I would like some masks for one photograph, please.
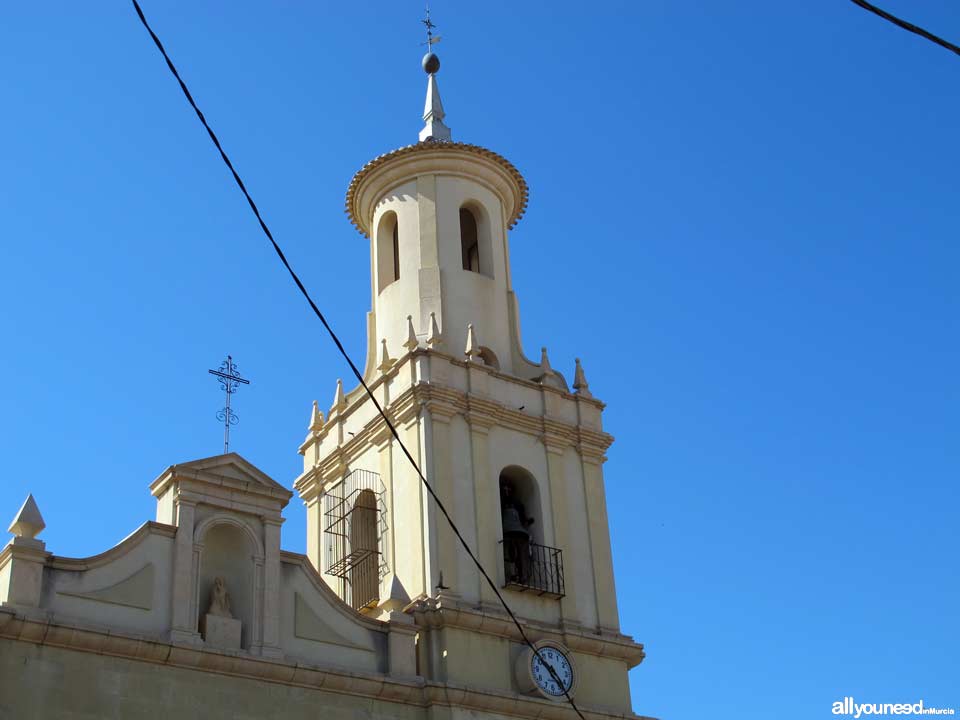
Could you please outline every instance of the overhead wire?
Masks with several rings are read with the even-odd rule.
[[[157,35],[148,22],[137,0],[131,0],[140,20],[165,60],[168,68],[175,78],[188,102],[195,112],[248,203],[263,232],[269,240],[276,254],[314,313],[321,322],[341,355],[346,361],[355,378],[363,388],[387,426],[395,440],[462,546],[503,607],[524,642],[547,669],[553,679],[562,690],[568,703],[581,719],[586,719],[575,703],[568,690],[551,663],[546,660],[535,645],[531,642],[523,627],[495,584],[474,553],[456,525],[449,513],[398,434],[397,430],[366,382],[337,335],[289,262],[263,218],[257,206],[209,123],[200,109]]]
[[[864,0],[850,0],[856,5],[894,24],[903,29],[920,36],[960,56],[960,46],[950,42],[914,24],[900,18]]]

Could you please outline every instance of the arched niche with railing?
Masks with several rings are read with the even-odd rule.
[[[540,492],[536,478],[524,468],[514,465],[504,467],[499,476],[500,508],[501,514],[504,580],[505,587],[522,591],[534,591],[541,595],[564,596],[565,590],[562,555],[562,550],[544,545],[544,525]]]

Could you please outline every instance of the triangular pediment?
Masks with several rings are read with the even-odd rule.
[[[283,499],[284,503],[292,496],[292,492],[275,481],[269,476],[237,453],[228,453],[177,464],[169,467],[151,485],[151,491],[155,494],[170,482],[180,480],[187,480],[242,489]]]

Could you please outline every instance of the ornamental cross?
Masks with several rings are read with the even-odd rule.
[[[441,35],[434,36],[433,31],[437,26],[431,21],[429,5],[427,5],[425,9],[426,16],[424,20],[420,20],[425,27],[427,34],[427,41],[420,45],[426,45],[428,49],[428,53],[432,51],[432,45],[441,41]]]
[[[224,423],[224,454],[228,454],[230,427],[237,424],[239,420],[238,416],[231,410],[231,397],[237,390],[240,384],[249,385],[250,381],[241,377],[233,360],[229,354],[218,370],[208,370],[209,373],[217,377],[226,395],[225,407],[217,412],[216,418]]]

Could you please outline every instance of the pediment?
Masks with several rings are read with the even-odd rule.
[[[292,496],[292,492],[278,483],[265,473],[237,453],[228,453],[169,466],[150,486],[153,495],[158,496],[164,492],[169,484],[174,482],[199,483],[205,485],[222,487],[229,490],[269,496],[281,501],[284,506]]]

